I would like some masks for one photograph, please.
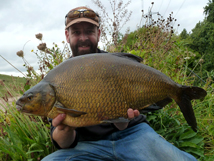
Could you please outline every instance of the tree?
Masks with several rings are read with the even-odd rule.
[[[214,0],[209,0],[208,4],[206,4],[208,5],[204,7],[204,12],[207,17],[207,21],[210,22],[214,23]]]
[[[197,23],[194,29],[192,29],[192,32],[190,36],[190,42],[189,44],[192,49],[199,52],[202,55],[200,56],[204,55],[204,64],[203,66],[204,70],[211,72],[214,68],[214,63],[213,65],[214,59],[214,50],[213,52],[214,46],[214,0],[209,0],[209,3],[204,8],[204,12],[206,16],[205,20]]]
[[[186,29],[184,28],[180,35],[181,40],[182,39],[185,39],[189,37],[189,34],[188,34]]]

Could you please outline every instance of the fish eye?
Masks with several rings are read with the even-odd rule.
[[[30,95],[29,93],[27,97],[28,101],[31,101],[33,97],[33,94],[31,92]]]
[[[29,100],[27,101],[31,101],[33,97],[31,96],[30,95],[27,99]]]

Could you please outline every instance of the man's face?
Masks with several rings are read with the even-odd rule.
[[[70,45],[73,55],[74,56],[82,55],[91,53],[95,53],[97,52],[97,48],[100,36],[100,30],[94,25],[90,23],[86,22],[80,22],[82,23],[77,23],[70,26],[68,30],[65,31],[66,39],[67,41]]]

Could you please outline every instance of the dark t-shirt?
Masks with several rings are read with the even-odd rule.
[[[93,126],[85,127],[76,128],[76,136],[75,140],[71,146],[69,147],[71,148],[75,147],[77,145],[78,141],[94,141],[104,139],[109,135],[114,132],[119,131],[112,123],[107,123],[109,124],[101,124]],[[146,119],[146,116],[142,115],[136,117],[129,122],[128,128],[143,122],[147,122],[148,123]],[[55,127],[52,126],[52,119],[48,120],[51,122],[51,138],[52,138],[53,130],[54,132]],[[56,148],[60,149],[60,146],[52,139],[53,143],[54,144]],[[103,51],[99,49],[98,48],[98,53],[108,53],[104,51]]]

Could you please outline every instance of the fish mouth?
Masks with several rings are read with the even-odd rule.
[[[24,110],[22,105],[17,104],[16,107],[17,111],[25,113],[30,113],[30,111],[26,110]]]
[[[16,108],[18,111],[22,111],[23,110],[23,106],[17,104],[16,107]]]

